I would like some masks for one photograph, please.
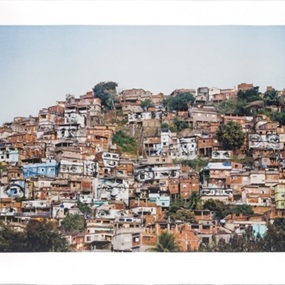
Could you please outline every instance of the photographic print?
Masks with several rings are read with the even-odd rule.
[[[87,1],[84,11],[76,1],[68,2],[72,10],[60,13],[52,9],[48,0],[41,4],[31,4],[29,12],[41,19],[39,23],[25,21],[6,22],[0,24],[0,71],[1,101],[0,124],[0,237],[1,267],[16,264],[24,273],[23,277],[9,273],[5,278],[5,283],[64,284],[235,284],[277,283],[277,276],[250,276],[249,266],[281,266],[272,261],[284,256],[285,245],[285,81],[283,71],[285,63],[285,25],[275,23],[278,13],[271,22],[260,25],[259,19],[253,23],[248,20],[254,7],[260,15],[267,8],[269,15],[277,6],[246,6],[237,10],[217,8],[208,0],[215,13],[202,5],[191,14],[191,5],[179,1],[178,7],[187,7],[195,22],[182,22],[165,24],[164,17],[178,11],[174,9],[162,14],[162,22],[140,22],[143,14],[151,8],[150,18],[160,11],[162,0],[142,5],[138,23],[108,22],[109,12],[121,1],[107,1],[102,5]],[[77,10],[87,12],[82,24],[70,21],[70,16]],[[237,18],[241,13],[245,16],[246,22],[214,22],[223,16]],[[135,15],[139,8],[132,4],[128,13],[124,8],[114,14],[120,19],[122,15]],[[55,23],[48,24],[39,7],[54,12]],[[99,22],[87,21],[92,13],[99,18]],[[242,267],[237,278],[232,270],[238,265]],[[11,11],[13,7],[3,1],[1,5]],[[203,15],[208,15],[212,21],[204,23]],[[64,23],[59,15],[68,17],[68,24]],[[173,1],[163,3],[169,8]],[[15,8],[15,14],[19,15],[21,9]],[[65,1],[58,1],[65,7]]]

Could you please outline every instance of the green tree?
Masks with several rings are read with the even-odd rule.
[[[149,107],[153,107],[154,106],[153,102],[149,99],[144,99],[146,100],[142,101],[140,106],[144,109],[146,109],[146,111]]]
[[[165,123],[165,122],[161,124],[161,129],[169,129],[169,127],[168,123]]]
[[[167,218],[171,218],[169,219],[176,221],[174,220],[179,220],[183,222],[192,223],[196,223],[194,212],[188,209],[182,209],[180,208],[175,211],[173,211],[173,209],[167,213]]]
[[[83,215],[76,214],[72,215],[68,214],[63,220],[61,224],[61,227],[63,231],[69,234],[75,234],[84,231],[86,228],[86,221]]]
[[[273,106],[271,105],[279,106],[280,104],[280,99],[278,95],[278,92],[274,89],[270,90],[269,90],[264,93],[263,99],[265,103],[266,106]]]
[[[191,93],[187,92],[181,92],[183,93],[179,93],[174,97],[170,97],[166,99],[163,101],[163,105],[167,108],[168,111],[187,111],[188,109],[188,104],[193,104],[193,103],[195,100],[194,96]]]
[[[268,252],[285,252],[285,219],[283,218],[276,218],[273,223],[273,224],[268,226],[268,228],[264,237],[263,250],[263,251]]]
[[[230,100],[226,100],[217,104],[217,110],[220,114],[224,114],[243,115],[247,115],[249,114],[249,110],[246,109],[246,104],[247,104],[244,100],[232,99],[228,99]]]
[[[92,208],[88,205],[83,203],[80,201],[78,201],[77,204],[78,209],[86,216],[90,216],[92,217],[93,212]]]
[[[112,110],[114,107],[114,102],[116,99],[116,87],[119,85],[115,82],[110,81],[108,82],[101,82],[94,86],[93,91],[94,97],[97,98],[101,99],[101,103],[103,110],[108,111],[108,110]]]
[[[188,201],[187,208],[188,208],[192,210],[203,210],[203,204],[200,196],[198,192],[196,191],[194,191],[194,193],[193,191],[188,199]]]
[[[180,251],[179,247],[176,242],[174,237],[173,234],[172,234],[168,232],[164,232],[160,234],[158,238],[158,242],[155,247],[148,249],[148,251],[155,252],[178,252]]]
[[[1,222],[0,225],[0,252],[25,252],[26,250],[26,240],[25,233],[23,232],[17,231],[13,228],[12,227]]]
[[[234,207],[231,211],[231,213],[241,214],[245,216],[249,216],[253,214],[254,212],[251,205],[243,204],[242,205],[238,205]]]
[[[246,103],[251,103],[249,102],[257,101],[263,99],[260,97],[259,88],[260,87],[256,87],[258,86],[254,87],[245,91],[239,90],[237,94],[237,96],[238,100],[243,101]]]
[[[52,222],[42,221],[30,220],[26,228],[26,236],[27,252],[64,252],[69,250],[68,245],[66,238],[62,236],[60,232],[57,229],[56,225]]]
[[[214,215],[215,219],[220,220],[224,218],[226,216],[231,212],[230,206],[219,200],[212,199],[209,199],[204,203],[203,207],[205,210],[209,210],[214,212]]]
[[[181,121],[177,118],[179,117],[174,117],[173,122],[174,127],[175,125],[175,131],[179,131],[179,132],[183,130],[184,129],[188,128],[188,122],[184,121]]]
[[[270,118],[272,121],[276,121],[281,125],[285,125],[285,112],[283,111],[280,112],[276,111],[277,112],[273,112],[270,114]]]
[[[23,231],[18,231],[8,225],[0,224],[0,252],[58,252],[69,251],[68,244],[66,238],[61,235],[54,224],[50,222],[46,222],[31,220]]]
[[[233,121],[228,121],[230,122],[220,124],[218,129],[216,133],[218,141],[219,141],[226,150],[234,150],[238,149],[243,145],[244,141],[245,135],[240,124]]]

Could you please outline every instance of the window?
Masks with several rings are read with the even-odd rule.
[[[209,238],[207,237],[203,237],[202,239],[202,243],[208,244],[209,242]]]

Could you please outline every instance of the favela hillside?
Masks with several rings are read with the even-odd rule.
[[[141,88],[119,90],[117,81],[106,81],[87,88],[87,92],[82,95],[65,94],[51,106],[46,106],[39,110],[37,116],[14,117],[12,121],[3,123],[0,127],[0,252],[190,252],[272,252],[285,252],[285,89],[277,90],[270,85],[264,91],[252,83],[237,83],[236,87],[225,89],[214,87],[184,88],[176,89],[170,94],[154,94]]]

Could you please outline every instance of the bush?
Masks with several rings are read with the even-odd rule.
[[[112,139],[112,142],[118,145],[118,147],[122,150],[120,151],[131,153],[136,153],[137,147],[137,143],[134,137],[129,136],[122,130],[118,130],[114,135]]]

